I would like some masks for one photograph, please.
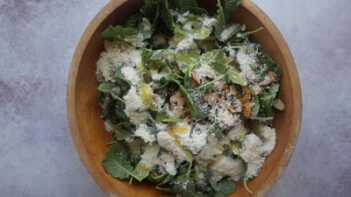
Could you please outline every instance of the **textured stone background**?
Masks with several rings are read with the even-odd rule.
[[[82,33],[95,14],[106,4],[109,0],[0,0],[0,177],[0,195],[5,197],[20,196],[36,197],[53,196],[81,197],[105,196],[92,180],[80,161],[71,140],[66,118],[65,102],[66,84],[69,66],[74,49]],[[267,13],[281,30],[293,52],[298,68],[303,88],[304,112],[300,138],[294,155],[286,171],[269,195],[286,197],[305,196],[349,196],[351,191],[351,92],[350,78],[351,74],[351,12],[351,0],[345,0],[297,0],[293,1],[269,0],[254,0],[258,5]]]

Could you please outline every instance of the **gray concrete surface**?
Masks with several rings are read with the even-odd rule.
[[[93,181],[81,163],[72,142],[66,119],[65,103],[66,83],[69,66],[74,49],[85,27],[108,0],[0,0],[0,192],[2,197],[25,196],[41,197],[48,196],[86,197],[105,196]],[[294,155],[285,173],[268,196],[276,197],[315,196],[350,196],[351,188],[351,92],[350,78],[351,74],[351,2],[347,0],[308,0],[283,1],[279,0],[254,0],[268,14],[280,29],[292,50],[298,67],[303,89],[304,112],[300,138]]]

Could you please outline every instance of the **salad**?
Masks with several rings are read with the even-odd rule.
[[[250,35],[261,30],[247,31],[245,25],[230,22],[231,14],[240,4],[240,0],[226,0],[223,4],[218,0],[216,15],[209,15],[206,10],[199,7],[196,0],[145,0],[142,8],[122,25],[110,26],[102,32],[105,48],[98,61],[96,74],[98,82],[99,102],[103,110],[102,118],[110,138],[108,143],[109,149],[102,164],[108,174],[117,179],[153,183],[157,189],[183,196],[206,196],[225,197],[235,191],[235,182],[243,182],[247,191],[252,193],[246,183],[257,176],[263,167],[265,159],[273,150],[276,142],[276,134],[272,124],[274,109],[283,110],[285,105],[278,97],[281,69],[264,51],[260,45],[250,41]]]

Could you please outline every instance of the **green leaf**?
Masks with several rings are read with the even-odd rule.
[[[176,176],[168,175],[162,180],[163,181],[159,183],[158,186],[160,186],[168,184],[173,181],[174,181],[175,177]]]
[[[241,2],[241,0],[226,0],[225,3],[226,1],[223,11],[224,17],[226,21],[227,22],[228,22],[231,16],[232,12],[238,8]]]
[[[119,101],[120,102],[124,103],[124,100],[121,98],[120,98],[118,94],[114,91],[115,85],[111,83],[105,82],[106,83],[102,83],[98,86],[98,90],[103,93],[107,93],[107,94],[111,95],[112,98]]]
[[[133,172],[133,168],[130,161],[129,162],[128,153],[129,155],[128,150],[122,143],[116,143],[110,146],[110,150],[107,152],[104,160],[102,163],[107,173],[114,177],[122,180],[127,179],[131,176],[135,176]]]
[[[132,130],[134,129],[132,125],[130,123],[126,122],[123,122],[113,126],[113,131],[117,140],[123,140],[125,139],[133,136],[133,134]]]
[[[166,173],[164,173],[158,172],[154,170],[150,172],[148,178],[147,176],[147,180],[153,183],[159,184],[163,182],[162,181],[166,179],[167,177]]]
[[[162,1],[158,0],[144,0],[144,5],[141,9],[141,14],[142,16],[147,18],[151,21],[157,16],[158,12],[157,14],[158,5],[159,7]]]
[[[135,14],[129,17],[126,22],[125,25],[127,27],[137,28],[141,18],[141,14],[140,13],[136,13],[138,14]]]
[[[198,40],[203,40],[209,37],[211,33],[211,29],[210,29],[206,27],[200,26],[201,27],[194,28],[192,32],[190,33],[192,33],[194,38]]]
[[[232,12],[238,7],[239,7],[241,0],[226,0],[225,3],[224,7],[222,6],[221,1],[222,0],[217,0],[217,23],[215,29],[216,29],[215,34],[218,40],[222,40],[220,38],[220,36],[222,32],[226,27],[228,23]]]
[[[199,65],[199,61],[200,51],[198,50],[188,50],[179,52],[178,53],[176,56],[176,61],[179,68],[184,74],[189,73],[190,73],[189,70],[191,70]]]
[[[237,71],[233,69],[231,69],[227,71],[227,80],[230,84],[231,83],[237,84],[243,86],[247,86],[248,84],[246,80],[240,73],[240,72]]]
[[[114,87],[115,86],[111,83],[101,83],[98,87],[97,89],[101,92],[106,93],[110,93]]]
[[[260,59],[261,64],[266,65],[267,69],[262,73],[265,75],[270,71],[274,72],[277,75],[276,80],[276,81],[280,81],[279,80],[281,76],[281,67],[277,64],[276,64],[274,60],[265,53],[262,51],[261,50],[258,56],[259,61]]]
[[[114,26],[109,26],[108,28],[103,31],[101,35],[102,35],[103,38],[111,40],[123,40],[128,37],[134,36],[138,34],[138,30],[134,28],[130,27],[117,26],[113,27]]]
[[[140,24],[140,27],[139,28],[142,34],[144,39],[150,39],[152,36],[154,30],[152,25],[149,20],[146,19],[145,21],[144,18]]]
[[[161,18],[162,20],[165,24],[170,30],[173,30],[174,26],[174,19],[170,11],[169,7],[168,0],[164,0],[163,4],[162,2],[161,13]]]
[[[153,55],[153,51],[150,49],[144,48],[142,54],[142,63],[144,67],[149,68],[152,55]]]
[[[222,129],[220,128],[218,123],[217,122],[213,123],[213,124],[211,128],[211,130],[215,135],[215,136],[218,140],[222,140],[224,137]]]
[[[235,191],[235,186],[234,182],[226,179],[219,181],[216,185],[216,189],[214,188],[216,192],[215,197],[226,197],[228,196]]]
[[[131,83],[127,80],[121,70],[122,68],[123,67],[118,67],[120,68],[117,68],[114,74],[114,77],[116,81],[115,83],[116,87],[118,86],[120,91],[119,94],[120,95],[114,94],[113,97],[120,96],[122,97],[130,88],[131,87]]]
[[[171,77],[167,80],[170,80],[177,84],[182,94],[187,98],[188,104],[191,110],[190,113],[192,117],[201,119],[202,118],[206,117],[207,114],[209,109],[207,103],[205,103],[203,99],[204,91],[201,89],[188,89],[183,86],[178,80],[172,77]]]
[[[175,117],[171,117],[165,113],[161,112],[156,112],[155,120],[156,122],[171,123],[176,123],[181,121],[181,119]]]
[[[195,89],[191,89],[187,91],[186,95],[191,107],[191,111],[190,113],[192,117],[199,118],[203,118],[207,116],[208,112],[208,107],[207,103],[204,102],[203,97],[204,94],[203,91],[200,91]]]
[[[226,73],[227,69],[226,63],[227,65],[227,59],[225,53],[222,49],[216,49],[208,52],[207,52],[201,56],[201,60],[209,65],[216,71],[219,73],[223,74]]]
[[[197,0],[172,0],[173,4],[176,9],[181,10],[187,7],[198,7],[198,5]]]
[[[136,180],[141,181],[144,179],[149,176],[150,170],[151,169],[149,169],[141,162],[139,162],[137,166],[135,168],[133,172],[139,179]]]
[[[260,107],[259,99],[255,96],[254,98],[253,96],[253,105],[251,113],[251,117],[257,117],[258,113],[259,113]]]
[[[271,116],[273,113],[273,102],[276,97],[280,87],[279,83],[274,83],[269,86],[269,88],[265,92],[260,95],[259,100],[260,104],[261,112],[263,112],[263,116]]]
[[[279,90],[280,86],[280,84],[278,83],[274,83],[272,84],[271,84],[268,90],[269,90],[269,92],[273,99],[275,99]]]
[[[186,10],[194,14],[199,15],[206,15],[208,14],[207,10],[204,9],[199,7],[185,7],[184,10]]]
[[[129,149],[130,154],[130,159],[133,164],[133,165],[137,165],[139,162],[141,157],[142,151],[142,147],[144,146],[143,141],[142,139],[138,138],[133,138],[132,140],[124,141],[126,142]]]
[[[196,196],[195,182],[192,178],[185,174],[177,177],[173,183],[173,185],[172,192],[180,194],[183,197],[192,197]]]

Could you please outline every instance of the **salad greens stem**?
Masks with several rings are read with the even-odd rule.
[[[200,86],[196,87],[196,89],[201,89],[206,88],[218,81],[220,81],[224,79],[225,77],[225,75],[223,75],[219,77],[218,78],[211,81]]]

